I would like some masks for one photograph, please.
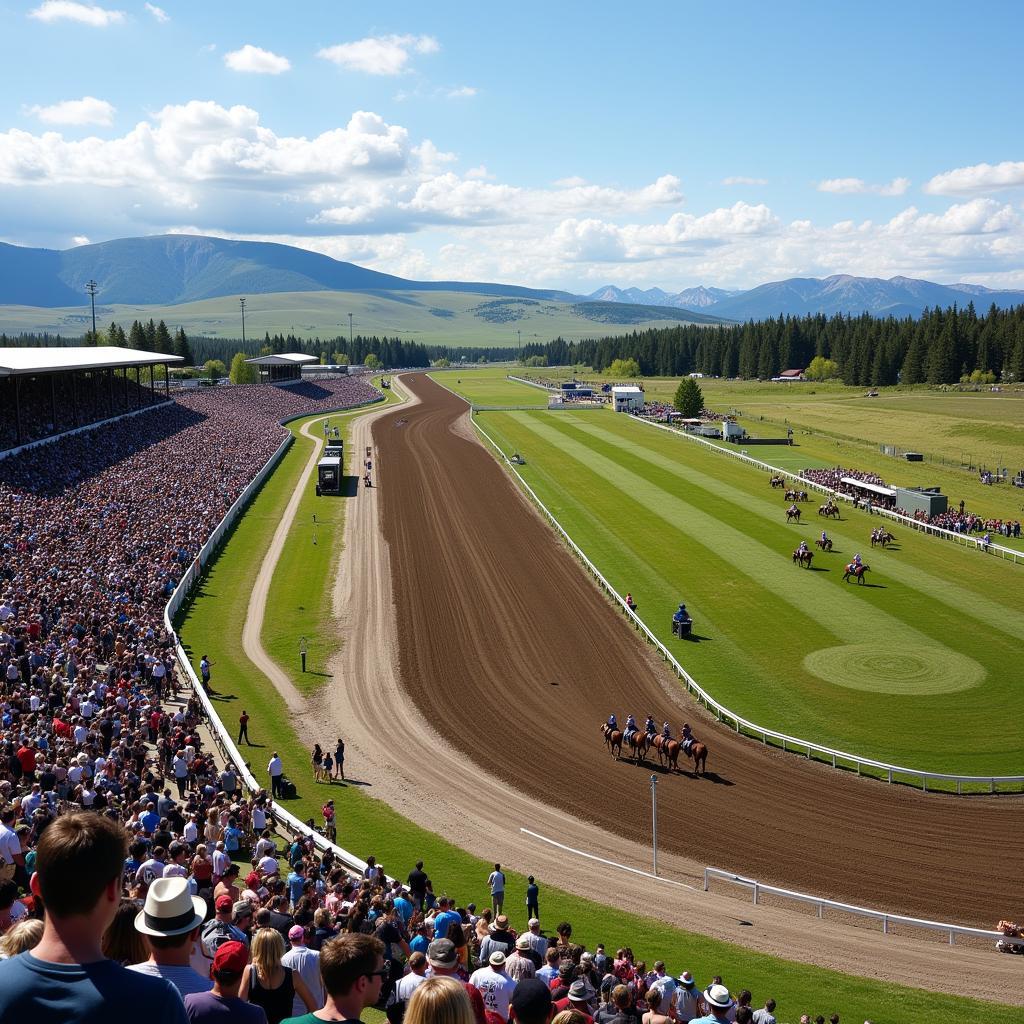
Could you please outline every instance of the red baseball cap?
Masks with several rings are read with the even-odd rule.
[[[231,896],[225,894],[218,897],[215,902],[215,909],[218,911],[231,910],[233,906],[233,900]]]
[[[236,941],[226,941],[219,946],[213,959],[213,970],[218,971],[223,971],[241,975],[249,961],[249,951],[243,943]]]

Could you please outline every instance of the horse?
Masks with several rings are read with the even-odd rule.
[[[606,723],[602,723],[601,727],[601,731],[605,739],[605,743],[613,757],[617,759],[621,756],[621,752],[623,740],[623,731],[618,729],[613,729]]]
[[[786,510],[787,524],[795,519],[799,524],[802,511],[793,504],[789,509]]]
[[[770,485],[773,489],[785,486],[785,481],[784,477],[778,476],[773,476],[770,480]]]
[[[708,753],[708,748],[703,742],[696,740],[691,740],[688,751],[683,744],[684,752],[694,761],[694,771],[695,775],[706,774],[706,764]]]
[[[806,568],[810,568],[813,558],[813,554],[810,550],[797,548],[792,555],[793,564],[799,563]]]
[[[814,543],[824,552],[826,551],[831,552],[833,548],[833,540],[829,538],[825,540],[818,538]]]
[[[839,508],[831,502],[829,502],[824,505],[820,506],[818,510],[818,515],[820,516],[839,519],[840,515]]]
[[[852,562],[845,566],[845,570],[843,578],[843,582],[849,582],[851,577],[855,578],[860,584],[864,584],[864,575],[870,568],[867,564],[858,565]]]
[[[646,758],[648,749],[650,751],[650,736],[640,728],[628,735],[623,737],[626,744],[630,749],[633,760],[638,764]]]
[[[678,770],[678,759],[681,748],[679,741],[671,738],[667,738],[662,734],[658,734],[653,738],[652,745],[658,752],[659,762],[663,765],[667,764],[670,770]]]

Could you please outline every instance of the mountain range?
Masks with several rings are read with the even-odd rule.
[[[848,313],[854,315],[866,312],[879,317],[919,316],[925,308],[963,306],[973,300],[980,313],[993,303],[1002,308],[1024,304],[1024,291],[1000,291],[973,284],[944,285],[905,277],[882,279],[835,275],[824,279],[796,278],[767,283],[745,291],[733,291],[700,286],[672,294],[655,287],[644,291],[636,288],[620,289],[612,285],[605,286],[592,293],[589,298],[608,302],[653,304],[697,311],[733,321],[761,320],[781,313],[791,315]]]

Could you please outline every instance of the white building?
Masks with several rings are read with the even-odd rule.
[[[637,386],[612,386],[612,395],[613,411],[618,412],[642,412],[645,402],[645,393]]]

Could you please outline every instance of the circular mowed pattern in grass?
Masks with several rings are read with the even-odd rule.
[[[882,642],[869,642],[820,649],[807,655],[803,663],[806,670],[826,682],[852,689],[896,695],[928,695],[958,692],[978,686],[984,681],[986,674],[984,667],[972,659],[945,647],[924,645],[896,650]]]

